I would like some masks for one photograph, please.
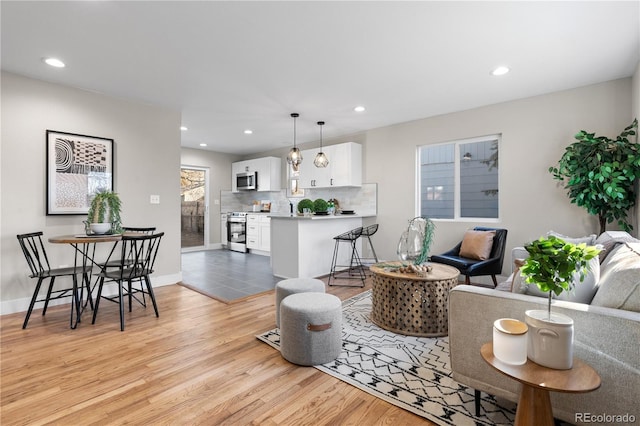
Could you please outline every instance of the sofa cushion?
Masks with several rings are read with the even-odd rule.
[[[495,231],[487,231],[467,230],[464,235],[459,254],[462,257],[468,258],[470,259],[485,260],[489,258],[493,244],[493,240],[496,233]]]
[[[612,250],[601,266],[601,277],[599,282],[597,291],[591,303],[592,305],[619,309],[637,312],[640,312],[640,243],[622,243]]]

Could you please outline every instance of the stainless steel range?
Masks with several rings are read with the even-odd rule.
[[[232,212],[227,214],[227,248],[230,250],[247,253],[246,242],[246,212]]]

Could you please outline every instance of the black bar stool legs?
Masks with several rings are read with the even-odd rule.
[[[367,240],[372,253],[374,257],[368,258],[361,258],[362,261],[369,260],[375,261],[372,263],[380,263],[374,248],[370,237],[376,233],[378,229],[379,224],[374,224],[363,228],[361,235],[362,238]]]
[[[328,281],[328,285],[332,285],[330,280],[339,278],[352,279],[360,279],[362,282],[362,287],[364,287],[366,278],[360,256],[359,256],[356,245],[357,241],[362,235],[363,228],[360,227],[334,237],[335,243],[334,251],[332,259],[332,263]],[[338,265],[338,259],[339,249],[340,243],[348,243],[351,249],[349,265]],[[342,274],[347,275],[338,277],[337,274]]]

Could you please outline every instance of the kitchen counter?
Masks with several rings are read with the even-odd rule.
[[[369,217],[360,215],[310,216],[311,217],[271,214],[271,262],[274,275],[283,278],[316,277],[328,275],[330,271],[335,243],[333,237],[362,226],[363,217]],[[341,244],[337,264],[342,265],[349,264],[351,253],[350,247],[345,244]],[[359,253],[361,251],[361,239],[356,242]]]
[[[375,215],[362,215],[358,214],[344,215],[322,215],[300,216],[288,214],[273,213],[269,216],[276,219],[302,220],[324,220],[347,219],[372,217]]]

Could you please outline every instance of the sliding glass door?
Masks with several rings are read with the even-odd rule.
[[[181,245],[182,249],[200,249],[208,246],[208,184],[207,186],[208,176],[207,169],[187,166],[181,167]]]

